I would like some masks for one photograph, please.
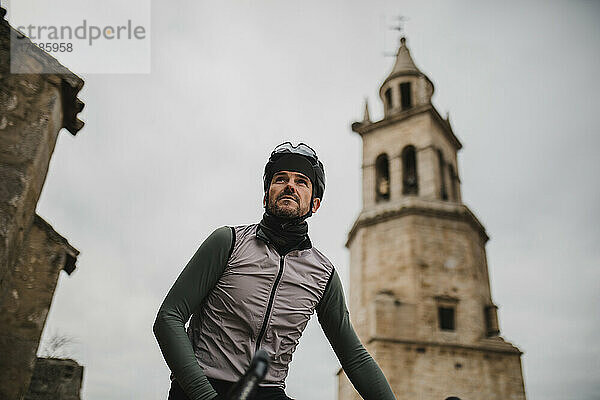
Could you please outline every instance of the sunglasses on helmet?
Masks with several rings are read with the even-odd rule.
[[[316,154],[315,150],[306,144],[300,142],[296,147],[290,142],[284,142],[276,147],[273,151],[271,155],[288,153],[299,154],[318,160],[317,154]]]

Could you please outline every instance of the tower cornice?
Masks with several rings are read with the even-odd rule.
[[[432,341],[422,341],[391,338],[379,337],[373,337],[367,340],[367,344],[378,342],[400,343],[403,344],[421,346],[442,347],[446,349],[466,350],[481,351],[486,353],[491,352],[498,353],[523,355],[523,353],[519,348],[499,337],[492,339],[488,338],[482,339],[478,342],[470,345],[458,343],[443,343]]]
[[[407,110],[384,118],[376,122],[362,121],[352,123],[351,128],[352,130],[362,136],[378,129],[406,121],[412,117],[425,113],[430,113],[432,117],[442,129],[446,138],[455,146],[457,150],[463,148],[462,144],[455,135],[449,122],[441,116],[432,104],[424,104],[426,105],[417,106]]]
[[[438,200],[427,200],[416,197],[409,197],[397,202],[379,205],[361,212],[349,232],[345,246],[349,247],[356,234],[361,228],[369,226],[393,219],[409,215],[417,215],[433,217],[466,222],[479,234],[484,244],[490,239],[484,227],[476,217],[466,205],[457,203],[442,202]]]

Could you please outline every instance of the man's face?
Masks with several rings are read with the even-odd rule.
[[[274,174],[271,180],[268,195],[268,203],[267,210],[273,215],[286,218],[295,218],[306,214],[311,206],[312,188],[312,183],[308,177],[301,173],[288,171],[281,171]],[[312,206],[312,213],[316,212],[320,204],[320,199],[314,199]]]

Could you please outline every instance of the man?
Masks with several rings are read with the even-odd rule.
[[[303,330],[314,311],[346,374],[365,400],[391,400],[395,398],[382,372],[357,338],[350,322],[339,277],[330,261],[313,246],[309,238],[306,219],[319,209],[325,187],[323,165],[312,148],[302,143],[297,146],[287,142],[276,147],[265,166],[263,205],[266,211],[259,224],[219,228],[206,239],[186,266],[165,298],[154,323],[154,332],[165,359],[172,372],[172,382],[169,399],[196,400],[223,399],[230,387],[243,375],[256,351],[262,348],[271,356],[271,366],[258,391],[256,399],[289,400],[284,391],[288,366]],[[184,326],[191,315],[191,320],[186,334]]]

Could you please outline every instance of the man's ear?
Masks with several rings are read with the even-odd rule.
[[[319,208],[321,203],[321,199],[320,198],[317,198],[313,199],[312,213],[315,213]]]
[[[263,197],[263,208],[265,208],[267,204],[267,199],[268,193],[265,193]]]

